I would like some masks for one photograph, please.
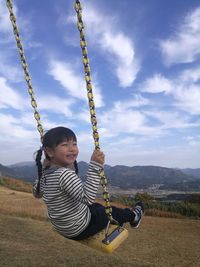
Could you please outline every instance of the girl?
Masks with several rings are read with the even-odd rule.
[[[100,182],[100,173],[104,164],[104,153],[99,150],[95,150],[92,155],[87,174],[87,178],[84,185],[77,175],[78,171],[77,161],[76,160],[79,152],[77,144],[77,139],[74,133],[70,129],[63,127],[57,127],[50,130],[44,135],[42,143],[43,147],[37,152],[36,161],[38,168],[38,177],[33,186],[33,193],[35,197],[42,197],[47,207],[48,216],[55,229],[63,236],[76,240],[84,239],[95,234],[105,228],[109,222],[103,206],[97,203],[94,203]],[[112,214],[113,218],[121,224],[129,221],[133,228],[137,228],[140,222],[144,211],[143,204],[139,202],[132,210],[128,209],[120,209],[112,206],[113,211]],[[45,158],[45,163],[42,170],[41,158],[42,154],[42,150],[44,150]]]

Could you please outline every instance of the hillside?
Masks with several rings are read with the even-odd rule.
[[[45,220],[45,208],[40,200],[34,199],[30,193],[25,193],[13,191],[0,186],[0,230],[1,234],[0,245],[0,251],[1,265],[6,267],[39,266],[46,266],[57,267],[61,266],[78,267],[93,267],[95,266],[116,267],[128,266],[133,267],[169,267],[173,266],[182,267],[199,267],[200,243],[200,221],[196,220],[164,218],[157,218],[145,216],[139,229],[133,231],[127,223],[127,228],[129,231],[129,237],[113,254],[109,255],[103,253],[92,249],[78,242],[66,239],[56,233],[49,222]],[[193,240],[192,241],[188,247],[189,240]]]
[[[0,177],[0,186],[3,186],[8,188],[11,189],[23,192],[30,192],[28,193],[32,192],[32,185],[30,183],[26,182],[16,179],[8,177]]]
[[[0,165],[0,175],[3,176],[8,176],[15,177],[15,171],[11,168],[5,166],[1,164]]]
[[[8,166],[3,166],[5,165],[0,164],[0,176],[6,176],[20,179],[28,182],[32,182],[34,181],[36,176],[37,176],[37,170],[34,162],[23,162],[25,163],[20,163]]]
[[[171,184],[175,184],[179,183],[183,181],[189,181],[194,180],[194,178],[182,173],[180,170],[176,170],[174,169],[155,166],[139,166],[129,167],[119,166],[115,166],[115,167],[108,169],[107,172],[108,177],[110,177],[110,181],[111,185],[118,186],[122,188],[130,188],[128,187],[137,188],[147,188],[155,184],[164,184],[169,186]]]
[[[185,169],[181,169],[183,170],[181,171],[187,175],[189,175],[197,178],[200,179],[200,168],[194,169],[189,168]]]
[[[105,172],[108,179],[109,184],[114,187],[119,187],[122,189],[129,189],[134,188],[139,189],[143,189],[151,187],[155,185],[160,186],[168,190],[172,189],[179,190],[193,190],[200,191],[200,179],[197,178],[191,175],[191,170],[187,174],[178,169],[168,168],[157,166],[136,166],[130,167],[121,165],[113,166],[105,165]],[[0,167],[0,171],[2,175],[5,175],[18,178],[29,182],[33,182],[37,176],[37,171],[34,162],[26,162],[9,166],[9,168],[2,165]],[[78,163],[79,167],[79,173],[84,181],[86,174],[88,168],[88,164],[82,161]]]

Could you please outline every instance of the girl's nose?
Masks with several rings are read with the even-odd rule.
[[[73,151],[74,150],[74,146],[72,145],[70,145],[69,148],[70,151]]]

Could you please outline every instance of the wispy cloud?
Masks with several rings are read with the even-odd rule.
[[[42,95],[38,100],[38,105],[40,109],[40,110],[58,114],[63,114],[67,117],[69,117],[73,115],[71,106],[73,105],[75,101],[72,99],[64,99],[55,95]]]
[[[136,97],[132,97],[132,99],[122,101],[118,101],[114,103],[112,108],[108,111],[101,114],[100,119],[100,123],[101,127],[107,129],[106,135],[109,136],[109,133],[116,136],[122,134],[122,133],[138,135],[142,136],[143,135],[151,135],[157,136],[161,134],[161,130],[159,126],[152,126],[148,117],[145,113],[136,108],[147,105],[151,102],[146,99],[138,95]]]
[[[116,101],[114,104],[114,110],[117,111],[122,112],[127,109],[131,108],[135,108],[151,104],[151,101],[149,99],[145,98],[139,94],[136,94],[132,96],[129,100],[125,101]]]
[[[188,63],[193,62],[199,57],[200,53],[200,45],[199,47],[200,39],[200,6],[190,12],[186,15],[183,21],[180,21],[180,26],[177,27],[177,31],[171,35],[172,36],[165,40],[160,41],[160,46],[164,61],[166,65],[171,65],[179,63]]]
[[[5,52],[4,54],[0,54],[0,74],[8,80],[12,82],[19,82],[23,81],[23,72],[20,65],[19,66],[19,62],[15,63],[17,62],[11,57],[13,56],[12,53],[8,54]],[[16,52],[17,54],[17,49]]]
[[[11,24],[9,16],[9,14],[8,10],[6,6],[6,2],[2,0],[0,0],[0,22],[1,28],[0,26],[0,31],[4,33],[11,33]],[[17,13],[16,7],[14,5],[15,13]]]
[[[0,78],[0,87],[1,91],[0,98],[0,108],[11,108],[19,110],[23,110],[29,106],[22,96],[18,93],[17,94],[17,90],[13,90],[7,83],[5,78],[1,77]]]
[[[23,79],[23,72],[21,68],[18,54],[18,50],[13,32],[12,24],[9,17],[10,16],[8,10],[6,6],[6,1],[0,0],[0,32],[1,36],[0,41],[0,50],[5,52],[0,54],[0,74],[10,81],[15,82],[21,82]],[[31,33],[32,33],[30,21],[23,17],[19,16],[17,7],[13,3],[13,8],[15,15],[17,19],[17,24],[20,29],[20,37],[22,32],[27,34],[23,37],[23,43],[26,49],[35,45],[36,45],[36,41],[31,40]]]
[[[149,78],[141,84],[140,89],[142,92],[146,92],[154,94],[157,93],[164,93],[172,96],[173,98],[169,104],[172,107],[177,107],[181,110],[183,110],[189,114],[194,115],[200,114],[200,86],[198,82],[200,78],[200,67],[188,69],[183,71],[178,74],[176,78],[169,79],[165,77],[160,74],[155,74],[153,77]]]
[[[105,59],[110,63],[110,71],[114,70],[114,73],[119,81],[119,85],[123,87],[128,87],[132,85],[135,80],[140,69],[139,61],[135,54],[135,48],[132,39],[127,36],[120,28],[119,24],[116,19],[117,18],[106,15],[104,15],[102,11],[94,8],[90,4],[86,3],[84,8],[88,11],[83,14],[84,19],[86,26],[86,33],[89,40],[91,44],[95,44],[100,51],[102,51],[106,57]],[[68,22],[74,22],[75,20],[74,16],[68,18]]]
[[[200,113],[200,86],[198,85],[189,85],[191,86],[183,87],[179,87],[175,96],[177,100],[176,102],[176,106],[181,109],[188,113],[195,115],[199,115]]]
[[[82,75],[78,74],[78,71],[76,71],[73,65],[69,63],[64,63],[60,61],[55,60],[51,60],[49,68],[49,73],[55,80],[59,82],[69,95],[75,98],[87,101],[86,85],[84,79]],[[100,88],[97,86],[95,86],[95,80],[94,82],[94,88],[95,102],[97,107],[101,107],[103,105],[102,96],[100,92]]]
[[[0,115],[1,126],[0,131],[2,139],[9,140],[13,139],[14,138],[20,139],[22,140],[24,138],[26,140],[30,138],[35,138],[37,135],[37,133],[31,130],[28,130],[23,127],[20,122],[19,117],[15,117],[11,115],[1,114]]]
[[[39,147],[40,141],[39,136],[36,131],[31,130],[33,129],[26,129],[25,125],[22,125],[22,123],[19,117],[17,117],[10,115],[0,114],[1,128],[0,126],[1,143],[1,147],[0,162],[3,164],[7,164],[11,163],[16,162],[23,160],[33,160],[33,156],[34,152]]]
[[[191,117],[185,114],[182,114],[181,112],[170,110],[167,111],[165,110],[154,109],[156,108],[153,109],[149,111],[144,111],[144,115],[145,114],[150,118],[154,120],[157,120],[157,124],[159,124],[160,131],[164,133],[164,132],[167,133],[166,130],[170,130],[184,128],[188,128],[195,127],[199,126],[199,123],[196,123],[191,121]]]
[[[185,138],[188,143],[191,147],[200,147],[200,135],[195,135],[193,136],[188,136]]]
[[[179,78],[183,83],[187,83],[191,84],[196,83],[199,81],[200,81],[200,65],[199,67],[187,69],[182,72],[181,73]]]
[[[173,91],[174,86],[172,82],[168,79],[163,76],[164,75],[158,74],[156,74],[152,77],[147,79],[141,84],[140,89],[142,92],[155,93],[162,93],[162,92],[167,94]]]

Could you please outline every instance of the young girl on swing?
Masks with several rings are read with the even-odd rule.
[[[87,178],[84,185],[78,176],[78,168],[76,160],[79,152],[77,144],[77,139],[74,133],[70,129],[63,127],[57,127],[50,130],[44,135],[42,143],[43,147],[37,152],[36,161],[38,168],[38,177],[33,186],[33,193],[35,197],[42,197],[47,207],[48,216],[55,229],[63,236],[76,240],[81,240],[93,235],[105,228],[109,222],[104,208],[101,204],[95,203],[95,199],[100,182],[100,173],[104,164],[104,153],[99,150],[95,150],[92,155],[87,174]],[[144,210],[142,202],[138,202],[133,209],[123,209],[112,207],[112,217],[121,224],[129,222],[134,229],[139,226]],[[42,167],[41,160],[42,152],[44,149],[45,159],[46,163]]]

